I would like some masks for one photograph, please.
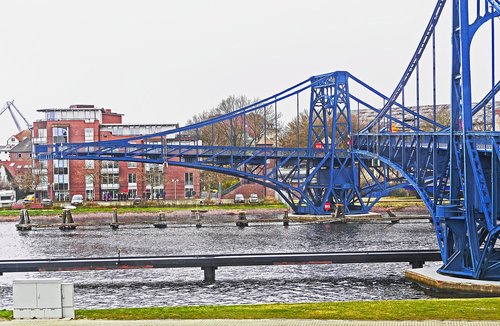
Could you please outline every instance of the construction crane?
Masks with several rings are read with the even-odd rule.
[[[16,126],[19,132],[23,130],[21,127],[20,123],[16,117],[13,111],[13,109],[15,110],[24,121],[26,124],[27,129],[31,129],[32,127],[31,125],[21,112],[15,105],[14,100],[10,101],[7,101],[6,103],[0,112],[0,117],[4,112],[9,111]]]

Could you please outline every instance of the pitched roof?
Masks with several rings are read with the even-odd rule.
[[[12,153],[31,153],[32,151],[32,145],[30,139],[25,138],[27,139],[22,140],[19,144],[13,147],[10,151]]]

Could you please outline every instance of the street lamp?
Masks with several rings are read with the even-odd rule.
[[[177,179],[172,179],[173,180],[171,180],[173,184],[174,182],[174,200],[178,201],[177,200],[177,196],[176,187],[178,181],[179,183],[179,180]]]

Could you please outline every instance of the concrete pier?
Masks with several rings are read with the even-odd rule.
[[[207,283],[215,283],[215,270],[218,268],[214,266],[205,266],[207,267],[202,267],[202,269],[204,272],[204,282]]]
[[[405,271],[405,278],[422,286],[439,292],[450,292],[466,294],[500,295],[500,281],[488,281],[454,277],[453,277],[437,273],[437,267],[426,267],[422,268],[417,268]]]

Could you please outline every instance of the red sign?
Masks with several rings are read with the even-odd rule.
[[[325,211],[329,211],[331,210],[331,206],[330,202],[326,202],[324,205],[324,209]]]
[[[323,149],[324,147],[322,142],[318,141],[314,144],[314,148],[317,149]]]

